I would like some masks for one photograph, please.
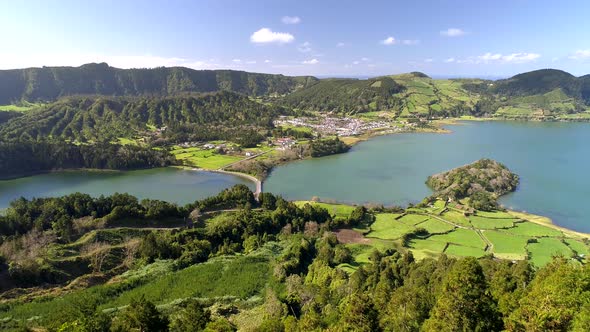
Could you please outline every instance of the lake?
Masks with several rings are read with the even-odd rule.
[[[590,232],[590,178],[588,172],[590,165],[590,123],[580,123],[497,122],[467,122],[446,127],[454,132],[450,134],[411,133],[377,137],[354,146],[349,153],[293,163],[276,168],[264,184],[264,191],[282,194],[287,199],[309,199],[314,196],[327,200],[357,203],[381,203],[387,205],[405,205],[418,202],[432,193],[424,183],[429,175],[467,164],[481,158],[491,158],[502,162],[521,177],[521,183],[517,191],[501,198],[501,203],[508,208],[548,216],[557,224],[577,231]]]
[[[141,199],[148,198],[164,200],[181,204],[191,203],[196,200],[215,195],[224,189],[237,184],[245,184],[255,191],[254,183],[238,176],[209,172],[196,171],[173,168],[159,168],[155,169],[122,172],[78,171],[70,171],[44,174],[11,180],[0,181],[0,209],[7,207],[10,201],[22,196],[26,198],[60,196],[76,192],[88,193],[93,196],[108,195],[118,192],[127,192]]]
[[[579,231],[590,232],[590,203],[590,178],[587,171],[590,165],[590,124],[584,123],[490,122],[466,122],[460,125],[447,126],[453,134],[411,133],[377,137],[354,146],[349,153],[301,161],[277,167],[264,184],[264,190],[282,195],[289,199],[309,199],[316,195],[325,200],[353,203],[376,203],[405,206],[409,203],[416,203],[432,193],[424,183],[429,175],[460,166],[485,157],[500,161],[521,177],[521,183],[517,191],[502,198],[501,203],[511,209],[525,211],[550,217],[556,224]],[[79,171],[51,173],[0,182],[0,209],[6,207],[10,201],[21,196],[29,198],[34,197],[59,196],[75,192],[84,192],[95,196],[117,192],[127,192],[140,198],[153,198],[184,204],[213,195],[236,184],[247,184],[253,191],[256,185],[245,179],[230,175],[168,168],[125,172],[95,172]]]

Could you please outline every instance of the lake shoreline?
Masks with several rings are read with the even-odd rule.
[[[0,176],[0,181],[14,180],[17,179],[31,177],[39,175],[56,173],[79,172],[84,171],[82,172],[109,173],[120,173],[124,172],[133,171],[153,169],[160,168],[159,166],[155,168],[145,168],[125,170],[109,169],[83,168],[74,168],[56,169],[39,171],[22,173],[17,174],[3,175]]]

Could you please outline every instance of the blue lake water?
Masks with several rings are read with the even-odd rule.
[[[389,205],[405,205],[418,202],[432,193],[424,183],[429,175],[463,165],[485,157],[500,161],[521,177],[521,183],[517,191],[502,198],[501,203],[508,208],[548,216],[557,224],[574,230],[590,232],[590,123],[490,122],[465,122],[459,125],[447,126],[454,133],[448,134],[412,133],[378,137],[354,146],[349,153],[293,163],[276,168],[265,182],[264,190],[280,194],[289,199],[309,199],[314,196],[344,202],[366,203],[371,202]]]
[[[148,198],[164,200],[181,204],[191,203],[196,200],[215,195],[224,189],[237,184],[245,184],[255,191],[255,184],[243,178],[232,175],[170,168],[160,168],[156,169],[122,172],[70,171],[44,174],[11,180],[0,181],[0,209],[8,206],[10,201],[22,196],[27,198],[60,196],[76,192],[88,193],[93,196],[108,195],[118,192],[127,192],[141,199]]]

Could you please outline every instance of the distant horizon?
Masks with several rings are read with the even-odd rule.
[[[228,68],[198,69],[185,66],[166,66],[144,67],[134,67],[124,68],[110,65],[109,63],[103,62],[90,62],[79,65],[70,65],[52,66],[48,65],[14,68],[0,69],[0,71],[19,70],[40,68],[56,68],[60,67],[69,68],[77,68],[88,65],[97,64],[106,64],[111,68],[126,70],[137,69],[175,68],[185,68],[200,71],[200,70],[205,71],[209,70],[213,71],[218,70],[222,70],[239,71],[253,73],[274,75],[293,76],[312,76],[321,79],[328,79],[332,78],[337,79],[358,79],[362,80],[385,76],[406,74],[414,72],[419,72],[424,74],[433,79],[477,79],[494,80],[507,79],[520,74],[541,70],[555,70],[565,72],[576,77],[582,77],[590,74],[575,75],[563,69],[555,68],[538,68],[523,72],[519,72],[509,75],[487,75],[483,74],[479,75],[443,74],[429,74],[428,72],[419,70],[393,73],[387,73],[367,75],[359,74],[355,75],[337,74],[330,75],[330,74],[315,75],[311,74],[291,75],[287,74],[246,70],[242,69]]]

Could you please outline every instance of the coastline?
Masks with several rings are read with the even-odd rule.
[[[590,238],[590,233],[586,233],[577,231],[561,226],[557,225],[548,217],[543,216],[529,213],[510,210],[507,210],[508,213],[518,218],[540,225],[554,229],[560,231],[569,236],[581,239],[586,238]]]
[[[38,175],[57,173],[74,172],[78,172],[82,171],[86,172],[107,173],[119,173],[129,171],[145,170],[150,169],[155,169],[153,168],[145,168],[125,170],[109,169],[84,168],[68,168],[66,169],[56,169],[39,171],[22,173],[17,174],[3,175],[0,176],[0,181],[11,180],[30,177]]]
[[[261,192],[262,194],[263,181],[251,175],[245,173],[229,171],[221,170],[211,170],[199,168],[184,166],[173,165],[168,167],[187,170],[199,172],[206,172],[222,174],[231,175],[243,178],[248,180],[254,183],[257,189],[254,191],[254,195],[257,199],[259,196]]]

